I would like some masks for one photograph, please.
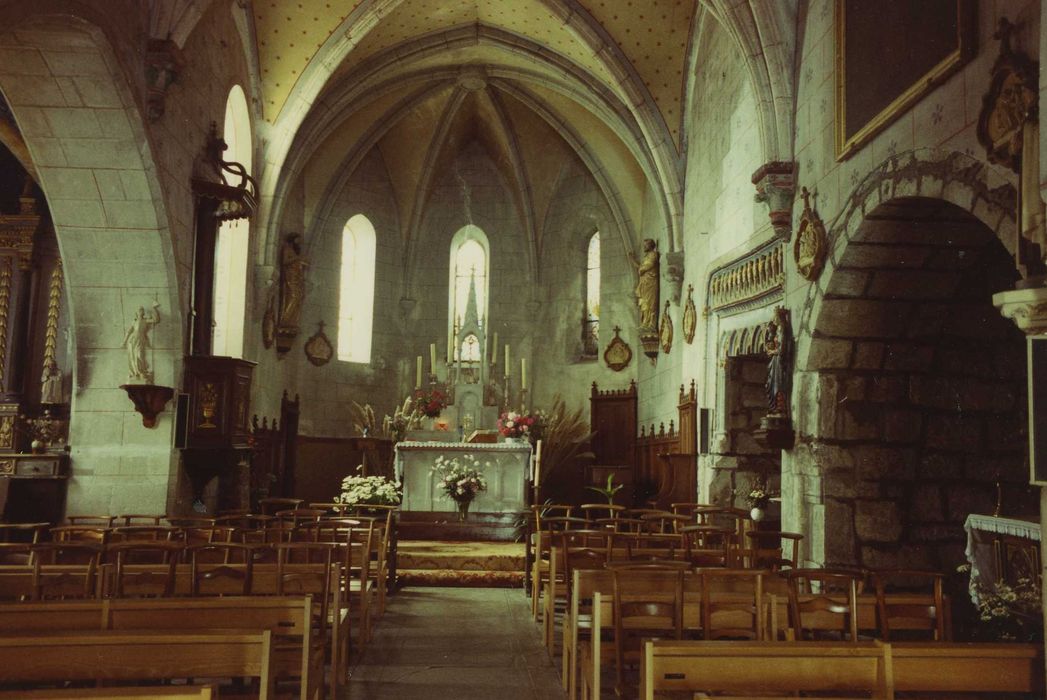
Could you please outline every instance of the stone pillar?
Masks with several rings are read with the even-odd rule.
[[[4,375],[4,401],[22,403],[25,392],[25,374],[31,351],[29,331],[31,324],[34,292],[35,270],[30,255],[19,255],[14,274],[11,305],[8,314],[8,350]]]
[[[1022,288],[995,294],[992,301],[1000,310],[1003,316],[1012,320],[1027,337],[1047,340],[1047,286]],[[1047,512],[1047,489],[1041,486],[1040,495],[1040,516],[1041,542],[1040,546],[1041,580],[1047,579],[1047,518],[1044,517]],[[1047,587],[1041,587],[1041,597],[1045,626],[1047,626]],[[1030,398],[1033,388],[1031,381],[1032,366],[1028,366]],[[1033,414],[1033,405],[1030,400],[1030,425],[1035,418]],[[1031,441],[1029,447],[1031,453],[1033,446]]]

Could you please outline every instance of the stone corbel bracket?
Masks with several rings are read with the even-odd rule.
[[[164,115],[166,93],[171,84],[175,83],[185,64],[184,56],[178,45],[173,40],[152,38],[148,42],[145,57],[145,70],[147,90],[147,116],[150,121],[155,121]]]
[[[767,204],[772,227],[781,240],[787,241],[791,238],[792,210],[796,192],[795,183],[796,163],[792,161],[774,161],[765,164],[755,171],[751,179],[756,189],[755,201]]]
[[[1011,290],[998,293],[993,296],[993,303],[1000,311],[1003,316],[1012,320],[1020,330],[1028,336],[1047,334],[1047,287],[1036,287]]]

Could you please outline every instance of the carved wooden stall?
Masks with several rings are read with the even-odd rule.
[[[675,421],[670,421],[668,432],[662,423],[656,431],[653,423],[649,428],[641,426],[636,448],[637,455],[636,478],[650,495],[650,500],[658,507],[667,508],[672,502],[695,502],[697,495],[697,459],[698,449],[697,436],[698,408],[695,384],[693,380],[688,390],[681,384],[678,405],[678,431]]]
[[[627,485],[627,491],[631,491],[630,485],[634,480],[634,468],[636,460],[637,392],[635,381],[631,381],[628,389],[602,391],[593,383],[591,393],[591,403],[590,428],[593,434],[590,446],[595,457],[587,472],[586,483],[592,485],[605,485],[608,477],[613,475],[615,483]]]
[[[292,497],[295,467],[297,459],[298,421],[300,410],[300,399],[297,394],[292,402],[285,391],[282,396],[280,416],[269,421],[268,417],[253,416],[251,434],[250,502],[253,510],[260,499],[270,497]]]

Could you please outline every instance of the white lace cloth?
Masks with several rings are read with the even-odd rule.
[[[1040,523],[1032,521],[977,514],[970,514],[963,526],[967,534],[966,558],[971,567],[969,590],[971,600],[977,605],[979,598],[977,591],[979,585],[991,584],[997,577],[995,555],[993,545],[994,535],[1007,535],[1024,538],[1037,542],[1041,540]],[[982,582],[983,573],[988,577]]]

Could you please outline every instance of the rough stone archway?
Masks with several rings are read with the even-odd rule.
[[[127,381],[127,360],[122,346],[125,331],[137,308],[159,301],[162,321],[152,334],[155,383],[175,387],[181,380],[182,339],[174,256],[156,171],[136,103],[107,37],[97,26],[71,16],[32,16],[3,32],[3,55],[0,61],[0,88],[23,134],[51,212],[65,269],[77,363],[73,373],[71,435],[73,465],[67,500],[67,513],[166,512],[169,482],[173,461],[172,441],[173,411],[163,413],[157,429],[146,429],[120,386]]]
[[[1006,505],[1012,511],[1035,507],[1018,494],[1024,481],[1025,371],[1023,336],[992,307],[992,293],[1013,287],[1017,275],[1012,258],[996,235],[1002,218],[994,218],[995,228],[954,203],[923,197],[899,197],[880,202],[860,218],[858,226],[840,237],[817,303],[805,308],[805,350],[800,354],[793,401],[799,443],[787,456],[783,477],[785,528],[802,530],[808,537],[806,556],[812,564],[947,569],[962,561],[964,520],[971,512],[992,512],[996,478],[1013,486]]]

